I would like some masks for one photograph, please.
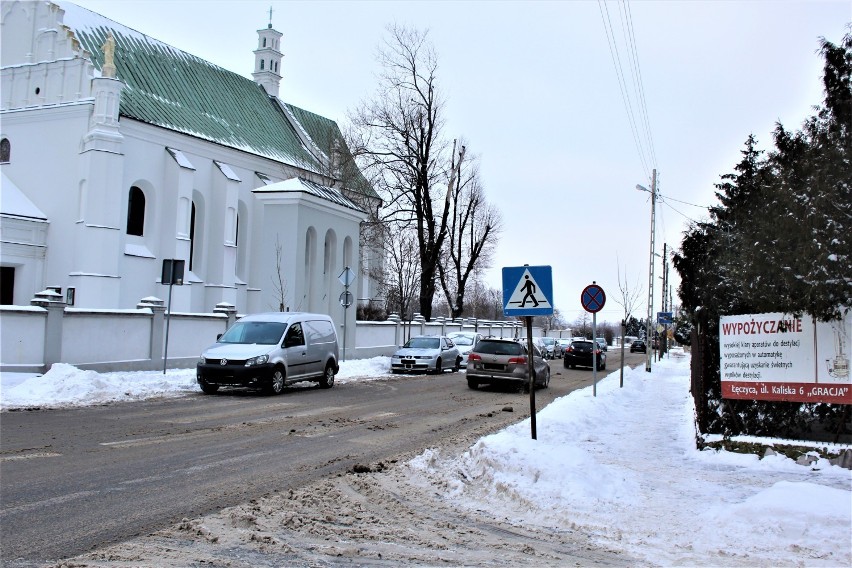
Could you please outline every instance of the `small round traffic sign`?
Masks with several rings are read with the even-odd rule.
[[[341,293],[339,297],[339,302],[343,307],[348,308],[352,304],[353,300],[353,294],[347,290]]]
[[[606,300],[606,296],[604,291],[598,284],[592,284],[585,287],[581,294],[581,304],[585,310],[591,313],[595,313],[599,311],[604,307]]]

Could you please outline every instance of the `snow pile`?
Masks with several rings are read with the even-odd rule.
[[[40,407],[45,408],[54,408],[91,405],[109,402],[141,400],[146,398],[183,396],[200,392],[195,376],[195,369],[168,369],[165,374],[161,371],[120,372],[100,373],[82,370],[67,364],[60,363],[53,365],[45,375],[10,373],[0,373],[0,410]],[[371,359],[342,362],[336,380],[340,384],[356,380],[382,379],[390,375],[390,357],[377,357]],[[304,386],[297,384],[293,388]]]
[[[739,565],[749,563],[838,566],[852,564],[850,533],[852,526],[852,472],[821,460],[807,468],[779,454],[761,460],[757,456],[695,449],[692,402],[689,393],[689,358],[659,361],[650,375],[641,368],[625,371],[625,388],[619,388],[617,371],[598,383],[598,396],[593,398],[591,386],[555,401],[537,414],[537,440],[532,440],[529,419],[481,440],[461,456],[443,456],[431,449],[407,464],[414,484],[436,490],[441,498],[468,509],[489,511],[519,524],[544,526],[551,530],[581,531],[592,536],[599,545],[619,550],[653,564]]]

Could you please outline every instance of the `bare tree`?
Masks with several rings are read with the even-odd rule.
[[[583,310],[573,324],[574,333],[585,338],[591,338],[591,326],[589,313]]]
[[[455,144],[447,199],[450,206],[449,225],[447,231],[447,247],[438,268],[439,279],[450,308],[450,315],[454,320],[465,313],[465,295],[468,282],[475,269],[488,261],[490,253],[496,243],[501,227],[501,218],[498,210],[487,202],[479,180],[479,173],[475,159],[465,159],[466,148],[461,144],[457,154]]]
[[[398,311],[399,315],[405,319],[409,319],[413,314],[412,305],[417,289],[417,285],[420,278],[420,269],[416,257],[417,244],[415,236],[411,228],[402,227],[398,224],[389,224],[385,226],[387,233],[383,241],[386,245],[384,249],[387,259],[387,269],[384,273],[382,282],[387,291],[388,305],[388,311]]]
[[[388,28],[389,36],[379,54],[379,61],[382,66],[379,88],[374,99],[361,104],[351,116],[354,134],[349,138],[350,146],[363,170],[385,204],[380,221],[397,225],[394,234],[413,226],[415,231],[420,277],[418,300],[421,314],[431,320],[432,301],[436,290],[437,270],[446,238],[450,203],[444,183],[447,145],[440,135],[442,123],[442,101],[438,95],[437,74],[437,58],[431,45],[427,40],[427,33],[393,25]]]
[[[286,277],[284,277],[282,264],[283,252],[283,248],[276,233],[275,254],[275,272],[271,277],[273,289],[278,305],[270,307],[281,312],[289,311],[286,298],[288,293]]]
[[[626,270],[623,281],[621,276],[620,263],[618,266],[618,283],[619,291],[621,295],[621,299],[615,298],[615,302],[624,307],[624,318],[625,322],[632,316],[640,301],[642,289],[641,284],[638,277],[635,285],[629,286]]]

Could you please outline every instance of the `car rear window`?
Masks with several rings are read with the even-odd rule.
[[[450,337],[456,345],[462,345],[464,346],[473,344],[473,337],[460,335],[458,336],[450,336]]]
[[[592,351],[592,342],[575,342],[570,346],[576,351]]]
[[[523,354],[523,348],[519,343],[506,341],[492,341],[485,339],[478,342],[475,349],[477,353],[500,355],[519,355]]]

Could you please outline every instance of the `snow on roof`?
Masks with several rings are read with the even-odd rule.
[[[36,220],[46,222],[48,221],[47,216],[34,204],[23,193],[3,172],[0,182],[0,214],[11,216]]]
[[[267,185],[253,190],[256,193],[297,192],[307,193],[357,211],[363,212],[359,206],[344,195],[340,190],[321,185],[302,178],[292,178],[287,180]]]

